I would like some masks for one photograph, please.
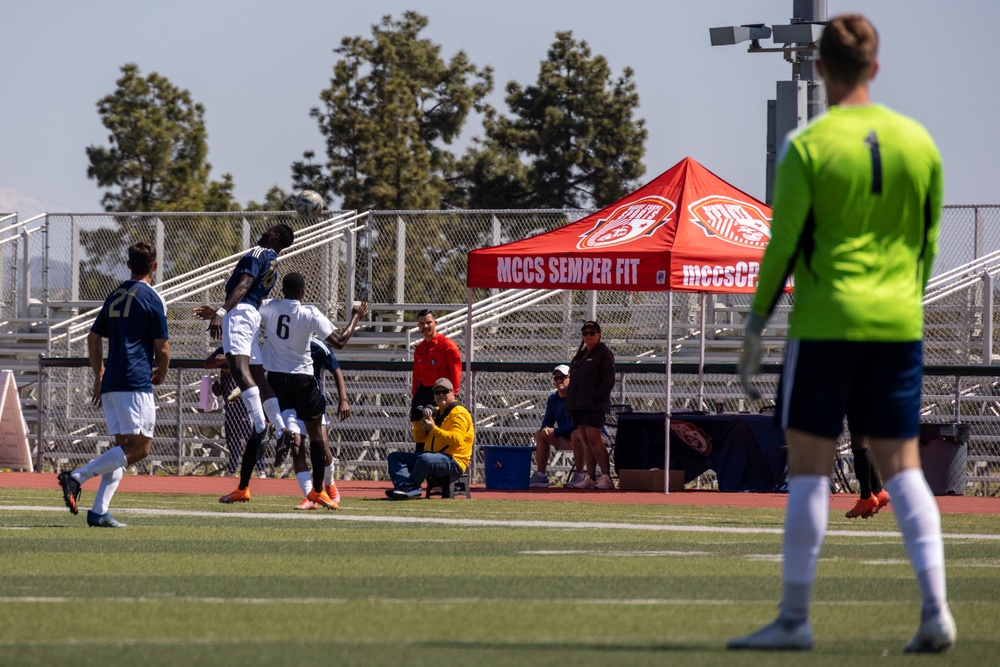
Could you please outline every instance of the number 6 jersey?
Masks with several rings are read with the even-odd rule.
[[[310,339],[313,335],[323,341],[335,330],[330,320],[314,306],[290,299],[264,300],[260,308],[262,338],[262,354],[265,370],[290,374],[313,375],[313,363],[310,348]]]

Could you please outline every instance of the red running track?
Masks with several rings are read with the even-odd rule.
[[[652,492],[633,492],[565,489],[561,487],[515,491],[488,490],[475,484],[472,488],[472,499],[510,499],[558,502],[585,502],[774,508],[783,509],[786,503],[787,494],[749,493],[726,493],[710,490],[690,490],[668,494]],[[236,479],[202,476],[125,475],[118,491],[221,496],[236,488]],[[973,496],[936,496],[941,513],[982,514],[1000,513],[1000,498]],[[59,487],[54,473],[26,473],[0,472],[0,488],[52,489],[54,499],[61,499]],[[255,479],[251,481],[250,487],[252,495],[285,496],[297,500],[301,498],[295,479]],[[339,481],[337,485],[343,498],[362,498],[385,499],[384,491],[392,486],[388,482],[354,481]],[[858,497],[852,494],[832,494],[831,510],[846,511],[852,508]],[[85,490],[96,491],[97,480],[90,480],[84,486]]]

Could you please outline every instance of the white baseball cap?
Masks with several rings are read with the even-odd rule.
[[[568,365],[563,364],[556,366],[554,370],[553,369],[553,374],[557,374],[557,373],[568,376],[570,373],[570,369]]]

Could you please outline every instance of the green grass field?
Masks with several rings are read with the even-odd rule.
[[[127,530],[88,529],[83,516],[70,516],[57,491],[0,489],[0,665],[419,665],[664,665],[676,660],[692,665],[903,664],[902,648],[915,629],[919,612],[918,592],[891,514],[862,523],[833,514],[815,589],[812,617],[817,646],[806,661],[801,654],[726,652],[725,641],[773,620],[780,591],[781,510],[488,500],[396,503],[347,498],[341,511],[292,516],[290,498],[255,496],[251,505],[219,506],[214,497],[118,494],[113,510]],[[933,664],[996,665],[1000,651],[1000,529],[999,516],[944,515],[946,546],[949,594],[959,630],[958,644],[950,654],[920,659]]]

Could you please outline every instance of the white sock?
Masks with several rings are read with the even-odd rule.
[[[74,479],[82,484],[93,477],[114,471],[114,470],[127,467],[128,463],[123,449],[119,446],[115,446],[71,473]]]
[[[266,428],[265,417],[260,399],[260,395],[259,387],[253,386],[242,392],[240,398],[246,407],[255,429],[258,433],[263,432]]]
[[[280,438],[286,427],[281,411],[279,401],[275,396],[262,402],[262,408],[268,420],[275,427],[275,437]]]
[[[309,493],[313,490],[312,477],[310,470],[302,472],[296,473],[296,479],[303,493],[303,497],[307,497]]]
[[[900,472],[884,484],[891,497],[897,524],[902,534],[905,548],[919,584],[922,600],[922,617],[926,617],[940,612],[946,605],[946,586],[944,552],[939,508],[921,470],[915,467]]]
[[[791,625],[807,621],[809,605],[816,567],[828,524],[829,510],[829,479],[825,476],[799,475],[789,478],[783,544],[783,593],[779,616],[781,620]]]
[[[110,502],[118,487],[121,480],[125,473],[125,467],[120,467],[110,472],[104,473],[96,493],[92,510],[97,514],[104,514],[108,512]]]
[[[327,487],[332,484],[334,473],[334,465],[332,464],[325,467],[324,472],[324,483]]]

